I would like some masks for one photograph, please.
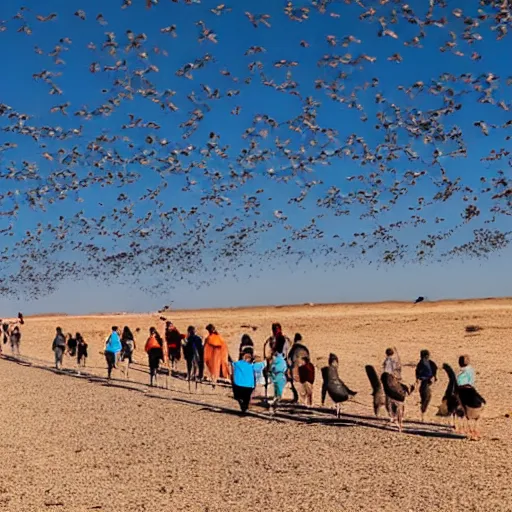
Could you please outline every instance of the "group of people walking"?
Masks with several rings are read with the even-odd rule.
[[[166,321],[163,339],[155,327],[150,328],[144,347],[148,359],[150,386],[156,385],[161,363],[168,363],[168,370],[175,370],[182,358],[186,361],[187,381],[202,382],[206,375],[214,389],[220,377],[231,381],[234,396],[243,412],[247,411],[255,390],[259,387],[274,410],[282,398],[286,385],[290,384],[293,401],[312,407],[315,378],[315,367],[311,361],[309,349],[304,343],[300,333],[295,334],[293,341],[285,335],[279,322],[272,324],[272,335],[264,342],[262,358],[256,355],[254,342],[248,333],[242,336],[236,360],[230,356],[227,344],[213,324],[208,324],[205,328],[207,334],[204,340],[198,335],[194,326],[189,326],[185,335],[170,321]],[[104,354],[109,378],[121,362],[125,362],[125,372],[127,376],[136,346],[135,336],[127,325],[122,331],[114,325],[105,343]],[[328,395],[338,407],[343,402],[356,395],[338,376],[338,357],[330,353],[327,365],[321,369],[322,384],[321,401],[323,406]],[[85,366],[88,345],[79,333],[65,337],[61,328],[57,328],[52,347],[55,354],[55,368],[61,368],[64,354],[75,357],[79,366]],[[416,380],[421,399],[421,411],[423,416],[430,401],[430,387],[437,379],[437,365],[431,360],[429,350],[422,350],[416,369]],[[390,375],[399,384],[402,380],[402,365],[396,348],[388,348],[382,366],[383,373]],[[459,359],[460,369],[457,379],[459,386],[469,385],[474,386],[474,369],[470,366],[468,355]],[[11,331],[11,344],[19,346],[20,330],[16,328]]]
[[[88,346],[81,334],[77,332],[74,337],[71,333],[66,338],[61,327],[56,327],[56,334],[52,344],[52,349],[54,353],[55,361],[55,367],[60,370],[62,367],[64,356],[66,354],[73,358],[75,358],[79,367],[85,367],[88,354]]]

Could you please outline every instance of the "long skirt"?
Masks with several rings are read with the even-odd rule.
[[[227,359],[225,356],[226,350],[220,346],[214,346],[207,344],[204,348],[204,362],[213,381],[216,380],[220,377],[227,378],[229,375],[229,371]]]

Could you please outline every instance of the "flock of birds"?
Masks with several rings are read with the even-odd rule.
[[[64,12],[52,11],[52,0],[36,7],[22,6],[0,25],[0,38],[15,60],[24,60],[26,47],[35,53],[39,68],[22,72],[35,83],[34,99],[5,92],[0,105],[0,223],[2,272],[0,287],[3,294],[27,294],[34,297],[53,291],[65,279],[87,278],[144,283],[151,289],[166,289],[183,280],[204,286],[243,270],[249,275],[283,262],[324,266],[352,264],[359,259],[381,264],[465,256],[481,257],[507,246],[511,238],[512,179],[510,175],[512,126],[510,91],[512,77],[500,76],[500,52],[507,61],[512,8],[508,0],[479,0],[457,8],[445,0],[406,3],[398,0],[285,0],[273,14],[252,12],[252,2],[216,5],[204,0],[121,0],[115,21],[105,14],[67,7]],[[404,83],[397,83],[406,63],[416,70],[422,58],[448,68],[428,80],[407,76]],[[239,48],[232,45],[233,34],[254,44]],[[319,27],[333,25],[338,30],[319,37]],[[197,34],[197,45],[189,44],[188,34]],[[137,8],[138,18],[126,14]]]

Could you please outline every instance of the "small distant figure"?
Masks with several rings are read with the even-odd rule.
[[[11,332],[10,336],[10,340],[11,348],[13,356],[19,356],[20,354],[20,350],[21,334],[20,330],[18,326],[15,326]]]
[[[54,351],[55,359],[55,366],[57,370],[61,369],[63,361],[63,357],[66,349],[66,339],[62,331],[62,328],[58,327],[56,329],[56,335],[53,341],[52,346],[52,350]]]
[[[9,337],[9,332],[10,324],[7,322],[2,322],[3,339],[3,343],[4,345],[7,344]]]
[[[76,338],[73,337],[72,334],[68,334],[67,345],[67,351],[69,356],[74,357],[76,356],[77,347],[77,343]]]
[[[245,352],[241,359],[232,363],[232,384],[234,397],[239,403],[241,411],[243,414],[248,410],[252,394],[254,391],[256,383],[255,373],[262,370],[265,365],[265,362],[255,362],[250,352]]]
[[[112,326],[112,331],[110,335],[106,341],[104,354],[107,363],[108,379],[111,379],[112,370],[117,367],[118,362],[119,358],[122,348],[122,346],[119,334],[119,328],[116,326]]]
[[[186,337],[181,334],[171,321],[167,321],[166,324],[165,334],[165,338],[167,343],[168,354],[169,360],[171,364],[171,369],[176,369],[179,361],[181,360],[182,340]]]
[[[303,356],[302,359],[302,364],[298,368],[299,377],[300,385],[300,396],[302,404],[308,406],[306,407],[311,407],[313,403],[313,387],[315,379],[315,367],[311,362],[309,356]]]
[[[129,370],[130,366],[133,362],[133,353],[136,347],[135,339],[129,327],[125,326],[122,333],[121,338],[121,342],[122,348],[120,356],[120,360],[125,363],[125,367],[124,371],[125,375],[125,379],[129,377]]]
[[[190,380],[194,380],[197,388],[197,382],[202,380],[204,367],[203,356],[203,343],[201,337],[196,334],[196,330],[194,326],[189,326],[187,330],[188,335],[184,343],[183,350],[184,356],[187,366],[187,380],[190,384]]]
[[[219,334],[213,324],[209,324],[205,327],[208,334],[204,344],[204,362],[209,373],[213,388],[215,388],[217,381],[219,377],[227,378],[230,376],[228,347],[225,341]]]
[[[158,333],[154,327],[151,327],[149,331],[149,337],[146,342],[145,346],[145,350],[148,356],[148,361],[150,372],[150,387],[156,385],[157,381],[157,375],[160,362],[163,358],[163,341]]]
[[[322,388],[322,406],[324,406],[327,393],[336,406],[336,415],[339,419],[341,415],[341,403],[347,401],[351,396],[355,396],[357,392],[350,390],[339,377],[338,372],[338,368],[339,362],[338,358],[335,354],[331,353],[328,360],[328,366],[322,368],[323,387]]]
[[[417,304],[422,302],[426,299],[422,296],[419,296],[414,302],[414,304]]]
[[[20,324],[20,325],[24,325],[25,321],[24,323],[24,318],[22,313],[20,311],[18,314],[18,320]]]
[[[239,348],[239,357],[240,361],[242,359],[244,354],[248,353],[252,356],[254,356],[254,343],[251,337],[247,334],[243,334],[241,340],[241,342]]]
[[[459,372],[457,376],[457,385],[460,387],[466,386],[470,386],[475,387],[475,372],[473,368],[470,364],[470,359],[468,355],[463,355],[459,357]]]
[[[296,390],[302,388],[299,375],[299,368],[302,363],[303,358],[310,356],[309,350],[302,342],[303,339],[301,333],[296,333],[294,337],[294,341],[288,353],[289,379],[290,377],[291,388],[293,395],[293,402],[298,402],[299,398],[299,392]]]
[[[437,381],[437,374],[438,368],[435,362],[430,359],[430,354],[428,350],[422,350],[420,353],[420,360],[416,367],[416,380],[419,385],[419,389],[421,404],[421,413],[422,421],[424,421],[424,416],[427,411],[432,396],[431,387],[434,382]]]
[[[88,345],[83,338],[81,334],[77,332],[75,336],[77,343],[77,363],[79,367],[86,367],[86,362],[88,355]]]

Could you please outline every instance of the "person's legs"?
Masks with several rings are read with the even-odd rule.
[[[190,381],[192,377],[192,371],[194,359],[188,358],[186,359],[187,373],[187,380],[189,380]]]
[[[252,394],[254,390],[254,388],[250,388],[246,387],[247,388],[242,388],[242,394],[240,404],[242,412],[244,413],[248,410]]]
[[[111,352],[105,352],[105,358],[107,363],[108,379],[112,378],[111,377],[112,370],[114,366],[115,362],[115,354]]]
[[[310,407],[313,405],[313,386],[310,382],[306,383],[306,405]]]
[[[234,383],[232,387],[234,399],[240,404],[240,408],[241,406],[241,388],[238,386],[236,385]]]
[[[57,369],[61,369],[63,361],[64,351],[64,347],[57,347],[56,350],[56,365]]]

